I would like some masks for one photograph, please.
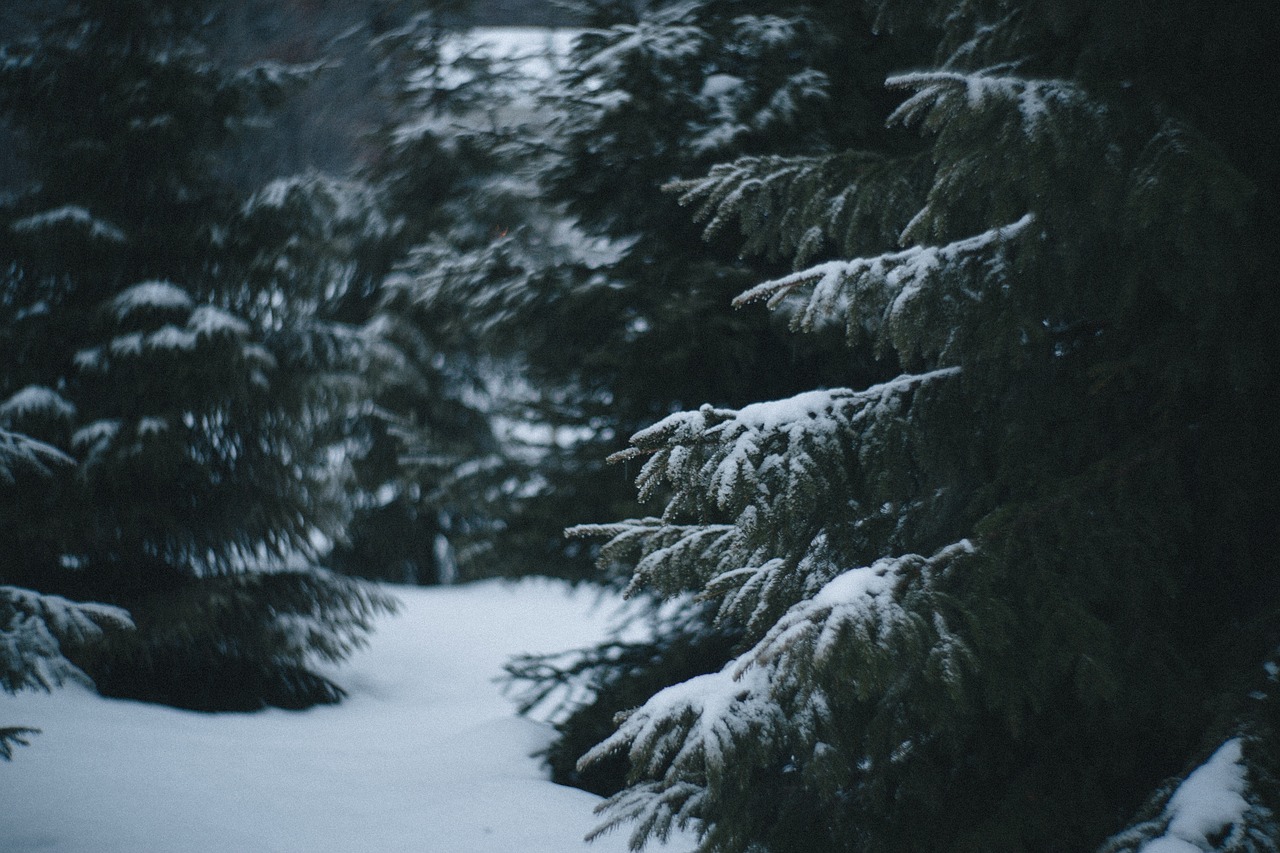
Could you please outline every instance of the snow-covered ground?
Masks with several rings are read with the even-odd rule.
[[[99,697],[75,685],[52,693],[0,697],[0,725],[30,725],[44,730],[8,762],[0,762],[0,851],[68,853],[472,853],[622,853],[627,835],[616,833],[588,845],[581,839],[594,825],[596,796],[550,783],[534,753],[549,742],[549,726],[517,717],[495,678],[513,653],[566,650],[603,637],[616,606],[598,603],[595,593],[540,579],[511,584],[492,582],[449,588],[395,588],[403,611],[381,621],[368,647],[332,673],[351,695],[340,705],[309,710],[209,715]],[[672,843],[671,852],[692,846]]]

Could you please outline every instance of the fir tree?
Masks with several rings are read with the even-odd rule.
[[[695,589],[742,638],[724,668],[666,688],[624,716],[616,732],[584,757],[584,768],[622,751],[630,760],[629,785],[605,804],[602,831],[631,822],[635,847],[680,825],[696,829],[700,851],[1145,849],[1276,850],[1276,491],[1275,371],[1277,171],[1265,141],[1274,138],[1275,69],[1254,67],[1276,36],[1276,17],[1247,4],[1173,4],[1157,15],[1116,3],[868,3],[877,31],[910,42],[937,26],[936,52],[917,55],[885,83],[900,101],[887,123],[917,131],[926,147],[741,157],[673,187],[717,232],[738,223],[750,249],[792,256],[795,269],[742,292],[736,304],[766,303],[804,333],[838,328],[853,346],[869,345],[900,372],[860,390],[836,388],[735,408],[710,405],[672,415],[637,433],[620,459],[642,458],[640,496],[663,500],[663,515],[572,530],[606,539],[601,564],[632,573],[632,587],[680,597]]]
[[[377,187],[393,228],[365,268],[370,287],[346,305],[387,353],[387,367],[355,424],[355,472],[360,489],[349,541],[333,555],[342,570],[419,583],[447,582],[494,573],[491,560],[477,557],[492,521],[487,495],[498,448],[491,421],[483,351],[464,343],[449,330],[453,315],[422,302],[406,282],[420,270],[446,267],[491,233],[505,203],[503,194],[490,190],[501,159],[491,148],[490,127],[498,113],[510,107],[511,68],[463,31],[466,3],[430,2],[424,11],[378,34],[369,47],[380,59],[383,77],[388,83],[389,123],[379,132],[380,155],[362,171],[364,180]]]
[[[104,627],[131,627],[128,615],[121,609],[99,604],[78,604],[57,596],[44,595],[13,586],[0,586],[0,685],[9,694],[31,689],[49,690],[68,680],[87,680],[86,675],[63,654],[63,643],[81,645],[101,638]],[[60,470],[70,465],[72,460],[54,447],[0,426],[0,488],[7,494],[0,504],[0,525],[5,529],[20,528],[27,519],[9,510],[16,505],[10,490],[23,490],[30,497]],[[28,410],[41,407],[48,399],[47,395],[31,391],[0,406],[0,419],[7,421]],[[40,730],[21,726],[0,726],[0,758],[11,760],[14,745],[27,745],[29,736]]]
[[[2,575],[22,587],[124,605],[139,629],[67,654],[107,692],[207,708],[297,704],[336,698],[338,689],[306,668],[311,655],[338,656],[358,640],[372,614],[389,606],[383,595],[309,568],[254,575],[252,568],[314,562],[346,517],[321,429],[335,407],[337,347],[354,335],[303,321],[316,305],[294,291],[280,262],[300,236],[265,229],[260,204],[245,206],[219,172],[217,155],[242,125],[278,99],[303,72],[271,62],[233,73],[208,60],[199,39],[202,11],[193,3],[69,4],[32,39],[6,47],[0,67],[0,110],[18,135],[32,184],[0,207],[0,245],[5,261],[0,392],[14,415],[9,424],[77,460],[75,475],[47,496],[15,509],[22,521],[3,533],[7,545],[21,543]],[[312,292],[337,283],[318,258],[310,268]],[[286,292],[298,301],[291,312],[281,307]]]
[[[858,358],[823,367],[805,344],[786,339],[767,318],[729,310],[728,299],[752,280],[730,241],[720,240],[710,255],[660,185],[674,177],[707,167],[717,159],[764,147],[790,152],[821,149],[839,126],[866,123],[866,66],[849,69],[834,48],[849,18],[843,7],[700,2],[656,4],[645,11],[628,4],[584,3],[577,13],[590,27],[567,52],[552,52],[560,72],[520,88],[519,73],[481,101],[483,119],[454,137],[490,160],[463,184],[468,207],[452,220],[462,224],[419,244],[407,255],[394,286],[436,320],[451,338],[518,378],[503,387],[500,423],[523,425],[513,436],[533,439],[496,460],[488,475],[489,504],[497,509],[492,551],[506,571],[554,571],[581,577],[589,572],[592,549],[558,535],[564,520],[585,521],[592,506],[634,511],[624,480],[601,464],[632,430],[696,399],[742,404],[758,393],[792,393],[825,373],[843,376],[861,369]],[[441,127],[440,119],[412,124],[419,133]],[[538,91],[536,110],[521,104]]]

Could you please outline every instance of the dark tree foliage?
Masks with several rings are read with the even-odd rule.
[[[402,128],[396,138],[414,168],[391,173],[408,199],[431,199],[455,191],[459,200],[436,209],[449,214],[450,227],[418,243],[402,263],[394,287],[402,304],[420,305],[444,338],[483,356],[491,376],[520,378],[501,387],[493,408],[504,422],[537,424],[538,431],[513,434],[475,488],[496,518],[485,529],[489,547],[477,550],[479,573],[555,572],[574,577],[589,577],[593,548],[561,537],[562,524],[636,509],[624,476],[602,463],[633,430],[674,410],[705,400],[731,405],[882,371],[865,349],[849,355],[834,336],[816,342],[791,339],[764,315],[732,311],[728,301],[758,275],[726,238],[708,244],[661,186],[724,158],[762,149],[791,154],[828,150],[831,140],[865,132],[881,141],[905,135],[880,128],[891,101],[879,89],[880,45],[869,45],[867,62],[848,63],[841,43],[853,24],[841,4],[778,10],[772,4],[728,3],[658,4],[646,10],[632,4],[586,3],[573,13],[591,27],[568,49],[554,48],[549,61],[559,73],[529,82],[515,69],[490,61],[486,71],[429,88],[425,72],[417,77],[419,104],[430,90],[442,95],[433,120]],[[442,103],[464,106],[447,122]],[[466,163],[432,171],[429,164]]]
[[[1277,73],[1274,50],[1280,19],[1255,4],[999,2],[884,2],[864,4],[869,35],[844,42],[845,56],[864,60],[866,43],[894,45],[881,112],[806,150],[744,149],[673,187],[715,237],[739,227],[748,251],[791,258],[794,272],[767,273],[734,300],[749,313],[762,301],[803,333],[842,332],[855,352],[868,346],[882,358],[883,380],[744,406],[713,405],[671,415],[631,438],[641,495],[664,505],[661,516],[575,529],[605,539],[601,565],[677,602],[695,589],[722,625],[743,632],[722,669],[669,686],[622,716],[618,730],[587,755],[582,770],[626,754],[629,782],[604,808],[604,828],[633,823],[636,847],[681,825],[697,831],[700,851],[1135,850],[1156,839],[1206,850],[1275,851],[1277,669],[1280,436],[1271,409],[1276,398],[1280,191],[1275,160]],[[662,123],[650,114],[632,123],[597,121],[580,142],[596,167],[566,182],[593,185],[604,228],[633,216],[642,235],[675,227],[663,217],[605,208],[609,179],[639,165],[604,157],[612,137],[645,134]],[[595,48],[650,52],[643,67],[685,70],[699,31],[684,17],[709,3],[675,5]],[[1209,777],[1228,780],[1232,806],[1198,822],[1181,810]],[[676,110],[654,86],[651,100],[603,97],[599,114]],[[872,120],[918,135],[914,144],[870,127]],[[663,144],[673,152],[697,137],[675,132]],[[651,256],[654,289],[668,268]],[[607,686],[607,661],[591,677]]]
[[[359,267],[366,286],[343,301],[343,317],[360,324],[388,357],[353,425],[351,449],[357,490],[348,539],[335,550],[331,562],[342,572],[415,583],[448,582],[496,572],[474,569],[467,548],[488,529],[491,513],[467,472],[489,470],[496,445],[483,379],[482,353],[442,334],[438,313],[407,297],[401,285],[406,258],[449,233],[461,240],[486,224],[476,224],[490,213],[477,189],[498,167],[498,155],[477,139],[476,122],[502,98],[494,89],[498,75],[486,58],[465,53],[458,28],[466,22],[464,1],[400,4],[376,30],[368,51],[377,59],[387,119],[375,136],[378,151],[358,170],[362,179],[375,188],[391,229],[371,244]],[[406,5],[425,8],[409,15]]]
[[[232,72],[211,61],[201,41],[206,10],[190,2],[86,2],[60,8],[31,39],[5,46],[0,60],[0,111],[15,133],[30,182],[0,204],[3,291],[0,300],[0,389],[5,427],[44,442],[76,462],[74,473],[28,495],[5,495],[2,579],[21,587],[123,605],[141,628],[67,654],[113,693],[215,708],[223,695],[234,705],[329,701],[337,689],[305,670],[311,655],[340,656],[389,601],[355,583],[293,564],[313,561],[346,518],[341,486],[326,454],[326,429],[351,396],[343,374],[362,345],[355,331],[314,321],[315,294],[335,283],[333,256],[311,257],[307,293],[291,288],[283,259],[301,235],[268,222],[278,192],[246,201],[221,175],[218,158],[239,128],[279,101],[305,74],[274,62]],[[246,574],[270,565],[274,575]]]

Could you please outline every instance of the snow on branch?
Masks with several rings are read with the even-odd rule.
[[[1200,853],[1204,851],[1251,851],[1255,853],[1274,853],[1277,849],[1274,819],[1270,810],[1255,801],[1249,785],[1244,738],[1234,737],[1223,743],[1205,762],[1189,773],[1173,791],[1159,815],[1152,820],[1141,823],[1110,839],[1101,853]]]
[[[582,72],[589,75],[599,74],[612,76],[637,53],[651,56],[652,60],[662,64],[686,62],[697,57],[704,48],[708,37],[706,31],[687,22],[696,7],[696,3],[678,3],[643,18],[635,24],[618,24],[607,30],[588,30],[585,34],[605,40],[601,47],[584,58],[580,65]]]
[[[272,180],[254,193],[241,207],[241,216],[251,221],[258,217],[267,219],[291,216],[299,229],[313,230],[320,239],[333,239],[341,232],[356,232],[364,236],[376,238],[390,234],[396,226],[385,217],[383,202],[376,190],[361,182],[344,180],[313,172]]]
[[[632,567],[632,579],[625,592],[628,598],[646,587],[661,589],[669,594],[676,594],[688,588],[691,578],[700,578],[705,564],[720,566],[741,557],[738,527],[731,525],[679,525],[666,523],[661,519],[649,517],[610,524],[579,525],[566,530],[566,535],[572,537],[608,537],[608,541],[603,547],[598,561],[601,566],[622,565]]]
[[[61,421],[68,421],[75,416],[75,406],[55,391],[43,386],[30,385],[21,389],[0,404],[0,424],[12,428],[26,418],[34,416]]]
[[[69,228],[77,230],[92,239],[110,243],[124,243],[127,239],[125,234],[120,228],[105,220],[95,217],[84,207],[73,205],[68,205],[16,220],[10,225],[10,229],[16,234],[39,234],[55,228]]]
[[[284,92],[304,86],[315,79],[320,73],[334,66],[330,60],[322,60],[309,63],[286,63],[269,59],[254,63],[238,70],[233,77],[233,82],[248,89],[264,100],[271,101],[280,97]]]
[[[853,254],[869,243],[881,244],[896,237],[923,202],[925,182],[920,174],[921,157],[890,158],[875,152],[847,151],[836,154],[812,157],[749,156],[715,166],[703,177],[672,182],[664,188],[677,194],[680,205],[697,205],[695,220],[707,222],[703,236],[710,240],[736,219],[746,241],[743,252],[774,257],[791,256],[797,265],[805,264],[826,246],[844,254]]]
[[[203,347],[230,339],[239,342],[242,359],[253,364],[262,360],[254,353],[255,345],[245,342],[252,330],[248,322],[222,309],[208,304],[197,305],[190,295],[171,282],[149,281],[131,287],[109,301],[106,309],[126,328],[147,327],[158,318],[169,320],[147,331],[127,331],[114,337],[104,345],[80,350],[73,356],[73,362],[80,371],[106,373],[111,369],[114,361],[197,353]]]
[[[765,511],[781,496],[796,497],[813,464],[822,464],[828,478],[834,465],[859,448],[849,439],[875,427],[878,420],[902,413],[905,397],[919,387],[959,374],[959,368],[949,367],[918,374],[906,374],[858,392],[844,388],[806,392],[787,399],[749,405],[739,410],[719,409],[706,405],[697,411],[676,413],[631,437],[632,447],[613,456],[613,460],[650,456],[637,479],[642,499],[652,495],[664,480],[679,489],[691,484],[710,495],[709,507],[738,514],[751,504]],[[678,509],[686,507],[677,499]]]
[[[904,443],[886,440],[885,431],[897,431],[910,416],[913,395],[924,386],[959,375],[959,367],[903,376],[858,392],[846,389],[807,392],[788,399],[750,405],[736,411],[705,406],[697,411],[674,414],[633,437],[632,447],[617,457],[649,456],[637,478],[642,497],[651,497],[667,485],[672,490],[663,516],[571,528],[568,535],[606,538],[598,563],[605,568],[629,567],[632,577],[629,594],[647,586],[670,594],[697,588],[705,598],[720,600],[720,618],[731,619],[759,635],[790,605],[812,593],[841,571],[841,560],[829,537],[832,530],[856,530],[866,519],[900,511],[887,494],[898,480],[892,472],[911,462],[896,455]]]
[[[896,637],[915,635],[925,640],[919,646],[931,648],[930,663],[947,683],[959,683],[961,662],[969,655],[963,643],[952,634],[941,614],[926,607],[913,606],[919,598],[932,594],[938,580],[949,572],[958,560],[976,553],[974,545],[966,539],[943,548],[928,558],[913,553],[882,558],[867,566],[847,570],[825,584],[816,594],[790,607],[739,665],[740,672],[751,666],[775,666],[787,671],[828,665],[840,649],[852,649],[866,653],[891,647]],[[868,678],[859,690],[875,689],[875,679]]]
[[[1079,108],[1090,103],[1085,92],[1074,83],[1063,80],[1039,80],[983,73],[964,73],[953,71],[928,71],[897,75],[886,79],[886,87],[893,89],[913,89],[917,91],[890,115],[888,122],[907,125],[921,123],[930,128],[955,117],[961,110],[978,111],[1001,105],[1009,105],[1016,108],[1024,134],[1032,135],[1044,129],[1048,118],[1056,111]]]
[[[189,294],[177,285],[167,281],[152,280],[139,283],[125,290],[112,299],[108,306],[118,321],[144,311],[156,311],[185,313],[191,309],[194,303]]]
[[[63,655],[61,648],[63,643],[82,644],[101,638],[105,628],[133,628],[128,612],[119,608],[101,604],[74,602],[56,595],[44,595],[14,586],[0,586],[0,686],[10,693],[25,689],[50,689],[69,680],[87,681],[87,677]]]
[[[750,763],[741,754],[768,740],[764,733],[785,723],[779,706],[771,700],[764,670],[756,669],[736,675],[734,661],[719,672],[698,676],[659,691],[642,706],[626,714],[615,733],[585,754],[578,763],[582,769],[612,754],[626,749],[633,772],[653,780],[632,786],[603,803],[596,811],[606,818],[590,835],[595,838],[623,823],[637,823],[631,839],[634,850],[648,837],[665,838],[673,828],[685,828],[704,820],[699,808],[705,798],[736,774],[749,773]]]
[[[937,613],[911,608],[957,560],[974,552],[966,539],[940,550],[930,558],[913,555],[894,557],[842,573],[814,595],[790,608],[774,629],[751,650],[731,661],[718,672],[699,676],[663,689],[638,708],[620,716],[617,731],[583,756],[579,763],[581,769],[625,749],[636,783],[598,808],[606,820],[592,835],[598,835],[624,823],[635,823],[633,845],[650,836],[664,837],[673,827],[704,826],[703,801],[718,798],[725,787],[748,784],[753,773],[786,755],[777,732],[788,727],[823,725],[829,714],[826,696],[819,689],[800,689],[799,671],[827,663],[840,648],[871,659],[896,640],[917,643],[926,650],[930,668],[945,678],[958,679],[959,662],[967,653]],[[870,667],[845,675],[861,693],[873,693],[884,680]]]
[[[74,464],[73,460],[57,448],[19,433],[0,428],[0,482],[12,485],[17,481],[18,473],[22,471],[34,472],[41,475],[47,475],[53,465]]]
[[[733,303],[737,308],[762,299],[774,310],[801,288],[808,290],[792,317],[792,329],[809,332],[826,324],[843,321],[851,337],[862,331],[878,337],[885,329],[894,348],[905,353],[923,349],[922,333],[945,335],[948,329],[919,329],[918,317],[923,296],[932,295],[936,299],[957,294],[972,300],[983,299],[978,283],[1001,279],[1005,266],[1004,247],[1030,227],[1035,215],[1027,213],[1015,222],[940,246],[918,246],[873,257],[823,263],[756,286],[740,294]],[[976,262],[980,280],[971,284],[965,274]]]

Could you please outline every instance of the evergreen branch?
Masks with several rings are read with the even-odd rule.
[[[650,455],[637,480],[643,496],[669,484],[672,489],[663,517],[570,528],[567,535],[607,537],[597,562],[603,569],[630,568],[632,575],[628,595],[648,586],[669,593],[697,589],[704,598],[719,599],[719,618],[746,626],[749,634],[762,634],[784,610],[830,580],[840,559],[831,537],[837,530],[843,542],[880,516],[885,506],[898,506],[891,484],[900,478],[893,472],[912,461],[891,454],[883,437],[910,421],[910,397],[922,386],[958,375],[960,368],[947,368],[906,376],[857,392],[846,389],[809,392],[786,400],[751,405],[738,410],[712,408],[674,414],[633,437],[633,449]],[[729,517],[730,523],[709,523],[715,517]],[[679,523],[690,514],[702,523]]]
[[[634,823],[635,827],[629,839],[629,848],[637,853],[642,850],[650,838],[666,840],[673,828],[684,828],[699,822],[695,816],[706,797],[705,791],[698,785],[687,782],[665,783],[654,782],[634,785],[621,791],[597,807],[596,812],[608,818],[585,837],[588,842],[594,841],[623,824]]]
[[[716,565],[732,560],[741,552],[739,530],[733,525],[676,525],[657,518],[645,518],[612,524],[576,526],[567,530],[566,535],[574,537],[608,537],[609,541],[601,549],[597,564],[604,568],[620,565],[633,566],[633,576],[624,594],[630,597],[646,587],[652,587],[668,594],[673,594],[701,587],[701,567],[709,563]]]
[[[792,315],[792,329],[810,332],[829,323],[843,322],[851,339],[867,333],[884,348],[890,346],[902,355],[941,350],[942,344],[930,344],[920,334],[937,331],[937,324],[921,323],[921,315],[948,297],[980,302],[983,291],[1002,281],[1005,264],[1004,247],[1028,229],[1035,217],[1029,212],[1015,222],[940,246],[918,246],[873,257],[828,262],[756,285],[738,296],[733,303],[737,308],[761,300],[774,310],[800,290],[808,291]]]
[[[784,724],[781,709],[772,699],[764,669],[742,669],[735,660],[720,671],[701,675],[659,691],[640,707],[621,716],[619,729],[583,756],[578,764],[582,769],[623,748],[628,752],[634,777],[668,781],[689,780],[715,794],[732,776],[749,773],[746,753],[751,753],[772,727]],[[607,803],[602,811],[614,808]]]
[[[1010,105],[1016,108],[1024,133],[1030,136],[1040,132],[1055,112],[1078,108],[1089,103],[1086,92],[1074,83],[1064,80],[1037,80],[986,73],[966,73],[939,70],[895,75],[885,81],[889,89],[910,89],[916,91],[888,119],[889,124],[920,124],[929,129],[934,129],[965,111],[981,111],[997,105]]]
[[[1146,810],[1159,809],[1158,813],[1113,836],[1100,848],[1099,853],[1138,853],[1145,850],[1203,850],[1246,853],[1276,853],[1280,848],[1277,823],[1271,810],[1265,806],[1260,791],[1252,784],[1248,751],[1258,745],[1252,738],[1236,736],[1225,741],[1202,763],[1180,780],[1157,791]]]
[[[72,465],[75,461],[57,448],[22,434],[0,427],[0,481],[10,485],[15,484],[20,471],[31,471],[43,476],[49,475],[53,465]]]
[[[13,758],[13,745],[29,745],[28,736],[41,733],[40,729],[25,727],[0,727],[0,758],[7,761]]]
[[[0,686],[12,694],[25,689],[49,690],[69,680],[88,682],[84,673],[63,655],[63,644],[82,645],[100,638],[106,628],[131,629],[133,624],[127,612],[119,608],[95,603],[77,603],[55,595],[44,595],[14,586],[0,586]]]
[[[966,539],[940,550],[929,558],[914,554],[882,558],[869,566],[848,570],[824,585],[818,593],[791,607],[775,624],[739,666],[777,666],[785,670],[796,667],[795,656],[804,656],[804,667],[828,664],[838,648],[852,646],[870,650],[891,647],[894,633],[915,629],[915,614],[903,604],[908,587],[918,594],[931,591],[958,559],[976,553],[973,544]],[[954,652],[963,648],[952,643],[944,625],[934,624]]]
[[[868,246],[880,246],[892,240],[924,199],[927,159],[919,155],[889,157],[875,152],[852,151],[817,157],[746,157],[714,167],[705,177],[671,182],[663,188],[677,194],[680,205],[696,205],[695,220],[707,222],[703,236],[710,241],[736,219],[746,240],[743,253],[792,258],[795,264],[804,264],[828,247],[842,254],[854,254]]]

